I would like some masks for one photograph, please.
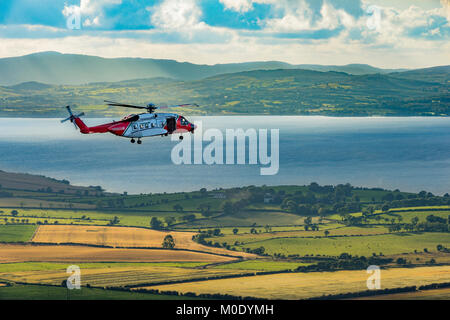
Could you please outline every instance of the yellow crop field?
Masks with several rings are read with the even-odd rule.
[[[148,266],[138,267],[140,266],[134,266],[130,267],[98,268],[81,269],[81,285],[84,286],[88,284],[92,286],[120,286],[155,283],[159,283],[167,281],[192,280],[202,278],[229,275],[235,275],[245,273],[244,271],[240,270],[199,269],[193,268],[168,267]],[[39,271],[10,272],[0,273],[0,279],[4,280],[31,283],[58,285],[62,283],[62,281],[67,279],[68,275],[65,270],[43,270]]]
[[[353,292],[363,291],[367,290],[367,280],[369,276],[364,269],[355,271],[322,272],[302,273],[292,273],[244,277],[233,279],[214,280],[167,285],[148,287],[165,291],[173,291],[184,292],[228,294],[238,296],[249,296],[267,299],[303,299],[313,297],[319,297],[323,295]],[[450,266],[437,266],[435,267],[405,268],[396,268],[381,270],[381,289],[424,285],[434,283],[450,282]]]
[[[241,252],[236,252],[220,248],[213,248],[196,243],[191,239],[195,232],[169,232],[159,231],[141,228],[126,227],[81,226],[75,225],[44,225],[39,227],[34,236],[31,242],[40,243],[52,243],[57,244],[66,243],[87,244],[107,246],[127,248],[152,247],[160,248],[166,235],[170,234],[174,238],[175,248],[193,250],[212,253],[246,257],[254,257],[254,255]]]
[[[68,262],[72,263],[95,262],[179,262],[213,262],[232,261],[234,258],[198,252],[171,250],[145,249],[134,249],[104,248],[83,246],[33,245],[12,245],[0,245],[0,263],[25,262]]]

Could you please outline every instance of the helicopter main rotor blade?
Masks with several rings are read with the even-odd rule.
[[[158,108],[171,108],[182,107],[186,107],[190,106],[193,107],[197,107],[200,105],[196,104],[181,104],[177,105],[168,105],[158,106]]]
[[[107,105],[112,106],[125,107],[130,108],[143,109],[147,109],[147,107],[139,106],[132,105],[126,104],[110,101],[105,100],[103,101],[107,103]]]

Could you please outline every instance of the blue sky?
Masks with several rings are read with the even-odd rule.
[[[207,64],[263,60],[277,60],[295,63],[339,64],[354,63],[364,63],[387,67],[418,67],[449,63],[450,41],[450,0],[234,0],[39,0],[0,0],[0,57],[14,56],[49,50],[67,53],[78,53],[114,57],[122,56],[164,58]]]

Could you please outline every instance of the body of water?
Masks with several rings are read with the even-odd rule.
[[[320,184],[350,183],[356,186],[379,187],[417,192],[423,190],[439,194],[450,192],[450,118],[397,117],[344,118],[288,116],[235,116],[231,117],[197,117],[189,120],[201,120],[204,128],[233,129],[240,128],[279,129],[280,137],[279,143],[280,159],[278,175],[260,176],[260,165],[174,165],[171,160],[171,150],[177,142],[171,141],[170,137],[145,138],[142,145],[132,144],[126,139],[108,134],[82,135],[69,123],[60,124],[59,119],[0,119],[0,170],[41,174],[60,179],[64,178],[78,185],[102,185],[107,191],[137,193],[186,191],[197,190],[203,187],[214,188],[253,185],[304,185],[314,181]],[[101,119],[86,119],[87,125],[95,125],[106,121]]]

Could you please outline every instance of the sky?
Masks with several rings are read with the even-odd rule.
[[[282,61],[295,64],[316,64],[339,65],[354,63],[363,63],[386,68],[415,68],[450,64],[450,0],[206,0],[5,0],[0,0],[0,57],[18,56],[43,51],[95,55],[105,57],[134,57],[168,59],[204,64],[209,64],[254,61]]]

